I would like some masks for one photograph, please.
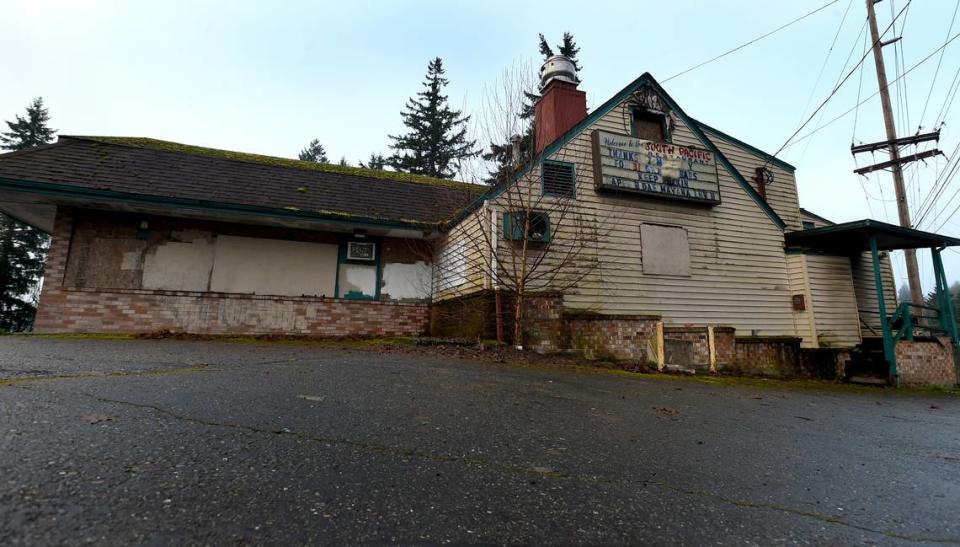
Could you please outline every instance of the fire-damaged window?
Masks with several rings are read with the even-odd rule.
[[[544,161],[542,165],[542,174],[543,194],[547,196],[574,198],[575,196],[575,164],[567,162],[553,161]]]
[[[641,234],[642,262],[643,273],[657,275],[691,276],[689,241],[687,231],[683,227],[652,224],[641,224],[640,230]]]
[[[509,212],[503,214],[503,231],[505,239],[513,241],[522,241],[526,230],[527,240],[531,242],[544,243],[550,241],[550,229],[549,214],[541,212]]]
[[[665,114],[644,109],[637,108],[632,111],[632,122],[633,136],[642,139],[656,141],[668,141],[669,137],[667,129],[667,120]]]

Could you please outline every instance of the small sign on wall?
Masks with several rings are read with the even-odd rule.
[[[614,191],[711,204],[720,204],[720,197],[718,172],[714,153],[704,149],[636,138],[630,136],[595,129],[592,134],[595,184],[598,190]]]

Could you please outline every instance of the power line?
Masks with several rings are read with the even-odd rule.
[[[925,101],[919,124],[920,123],[921,127],[932,95],[945,52],[944,48],[940,53],[937,66],[933,77],[928,95]],[[958,0],[955,6],[950,25],[945,39],[949,37],[955,23],[957,14],[960,9],[960,0]]]
[[[844,76],[806,121],[801,124],[790,136],[785,142],[770,158],[777,157],[788,145],[793,139],[806,125],[810,123],[816,115],[832,98],[842,86],[863,62],[869,54],[865,54],[858,62],[851,71]],[[904,10],[911,5],[912,0],[908,0],[907,4],[900,11],[884,31],[880,35],[877,40],[878,42],[890,29],[898,17],[903,14]],[[899,80],[903,76],[896,78],[893,83]],[[876,43],[872,46],[877,47]],[[768,158],[767,162],[771,161]]]
[[[801,117],[806,114],[814,95],[821,80],[828,62],[831,56],[839,36],[842,30],[849,11],[854,0],[849,0],[848,4],[844,12],[840,23],[829,47],[814,84],[809,95],[806,103],[802,111]]]
[[[794,145],[806,139],[852,112],[857,108],[870,100],[880,94],[879,90],[860,102],[849,109],[832,119],[828,122],[820,127],[796,139],[788,139],[788,143],[783,146],[781,150]],[[906,75],[931,58],[943,49],[950,43],[960,36],[960,32],[948,39],[944,45],[936,49],[927,56],[916,63],[909,69],[902,74],[900,78]],[[888,82],[887,88],[897,81]]]
[[[777,28],[765,34],[755,38],[736,47],[671,76],[661,82],[664,83],[724,57],[757,42],[819,12],[840,0],[831,0],[820,7]]]

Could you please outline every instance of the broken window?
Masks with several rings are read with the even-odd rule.
[[[666,128],[666,116],[662,113],[637,108],[632,111],[632,120],[633,136],[641,139],[664,142],[668,140]]]

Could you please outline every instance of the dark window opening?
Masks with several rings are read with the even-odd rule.
[[[816,228],[816,226],[814,222],[810,221],[802,221],[802,226],[804,230],[812,229]]]
[[[542,165],[542,174],[543,194],[548,196],[565,197],[571,198],[575,196],[575,165],[571,163],[550,161],[544,161]]]
[[[668,140],[666,133],[666,120],[664,114],[645,110],[635,109],[632,114],[632,124],[634,136],[641,139],[664,142]]]

